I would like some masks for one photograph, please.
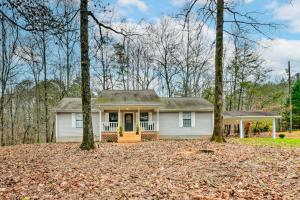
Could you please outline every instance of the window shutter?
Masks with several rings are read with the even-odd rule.
[[[71,121],[72,125],[72,128],[75,128],[76,127],[75,122],[76,124],[76,118],[75,113],[72,113]]]
[[[191,112],[191,126],[194,127],[195,127],[195,112]]]
[[[107,111],[105,114],[105,122],[109,122],[109,113]]]
[[[179,112],[179,127],[183,127],[183,113],[181,112]]]
[[[152,121],[152,112],[148,112],[148,119],[149,117],[148,121]]]

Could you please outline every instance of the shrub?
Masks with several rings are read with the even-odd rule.
[[[285,139],[285,134],[279,134],[279,138],[283,139],[284,137]]]
[[[137,136],[140,132],[140,126],[138,122],[136,125],[136,134]]]
[[[109,143],[112,143],[113,141],[113,139],[112,138],[108,138],[106,141]]]
[[[123,130],[122,126],[119,126],[118,131],[120,137],[123,137]]]

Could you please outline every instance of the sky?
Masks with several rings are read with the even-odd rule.
[[[272,70],[270,77],[272,80],[281,79],[281,77],[286,75],[285,71],[287,67],[288,60],[291,61],[292,74],[300,73],[300,0],[294,0],[291,4],[289,0],[234,0],[240,2],[239,8],[244,11],[254,11],[262,14],[256,16],[262,21],[276,23],[282,25],[276,30],[270,31],[268,35],[273,39],[271,41],[259,34],[254,36],[256,41],[261,45],[258,48],[265,62],[266,67]],[[121,18],[126,18],[128,21],[137,22],[143,19],[149,21],[153,21],[158,19],[164,15],[174,15],[178,13],[184,4],[186,0],[105,0],[114,7],[117,15]],[[205,0],[199,0],[200,2]]]

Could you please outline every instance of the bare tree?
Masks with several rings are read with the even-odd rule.
[[[8,82],[15,76],[16,60],[16,55],[17,43],[19,35],[19,31],[18,28],[14,28],[9,25],[11,24],[7,23],[7,20],[2,16],[0,16],[1,26],[1,39],[2,43],[1,48],[2,49],[1,54],[1,61],[2,65],[0,71],[1,96],[0,99],[0,122],[1,142],[1,146],[5,146],[4,135],[4,114],[5,98],[5,94],[7,87]],[[8,32],[8,30],[13,30],[10,32]],[[9,38],[8,39],[8,35],[9,33]]]
[[[166,86],[167,94],[165,94],[169,97],[173,96],[175,92],[176,79],[174,78],[178,75],[179,71],[174,58],[175,56],[175,52],[178,48],[178,32],[172,28],[170,18],[166,17],[162,19],[158,25],[153,25],[149,27],[149,33],[152,33],[153,39],[153,48],[156,54],[154,57],[160,75],[164,82],[165,83],[161,84]]]
[[[245,30],[258,32],[264,36],[269,37],[264,31],[262,31],[261,27],[276,28],[278,25],[272,23],[268,23],[262,22],[253,16],[258,12],[247,12],[236,10],[234,2],[230,2],[224,3],[224,0],[216,0],[218,1],[206,0],[204,3],[197,0],[191,0],[187,5],[185,11],[185,21],[191,13],[198,2],[200,6],[197,11],[200,17],[199,23],[203,26],[211,21],[215,19],[216,23],[216,40],[215,69],[215,81],[214,104],[214,132],[212,138],[213,141],[224,142],[225,140],[223,136],[223,34],[224,32],[230,35],[247,40],[254,42],[242,34],[239,34]],[[224,23],[229,23],[233,25],[238,34],[230,30],[224,29]],[[224,21],[224,15],[225,11],[228,15]]]
[[[109,31],[105,31],[105,33],[103,33],[104,31],[100,29],[98,30],[103,32],[101,34],[95,33],[94,36],[95,44],[93,49],[94,51],[94,56],[97,62],[94,66],[94,71],[96,76],[99,80],[102,87],[102,90],[107,90],[113,88],[114,84],[113,75],[114,72],[112,67],[114,58],[112,46],[113,41],[109,34]],[[102,37],[99,36],[102,35]]]
[[[227,84],[229,92],[226,98],[226,110],[246,110],[251,109],[251,106],[255,89],[258,84],[265,80],[269,71],[263,65],[263,60],[256,51],[254,46],[250,42],[246,40],[240,39],[234,36],[233,38],[234,46],[233,57],[225,68],[226,72]]]
[[[65,71],[65,77],[61,77],[65,79],[65,86],[63,95],[68,95],[68,91],[71,83],[72,77],[72,70],[74,67],[74,61],[75,47],[76,45],[79,41],[77,30],[78,30],[78,24],[76,20],[70,20],[78,13],[78,9],[77,9],[74,1],[72,0],[57,0],[59,4],[63,4],[59,7],[61,7],[64,18],[62,31],[58,34],[56,35],[58,40],[59,45],[64,53],[65,56],[63,57],[64,61],[63,68]]]
[[[181,96],[189,97],[190,96],[200,96],[204,85],[205,79],[207,79],[207,73],[210,63],[210,56],[212,52],[212,48],[207,39],[204,35],[204,31],[198,29],[198,23],[194,16],[188,16],[184,29],[181,32],[181,38],[179,47],[174,57],[179,68],[179,83],[180,91],[178,91]]]

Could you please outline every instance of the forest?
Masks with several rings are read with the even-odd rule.
[[[169,199],[300,199],[300,12],[300,1],[285,0],[118,0],[0,0],[0,199],[20,199],[25,200],[48,199]]]
[[[161,96],[202,97],[214,103],[215,85],[215,52],[216,44],[215,31],[211,28],[215,22],[214,14],[207,11],[215,11],[216,7],[212,2],[202,5],[195,5],[195,1],[189,1],[173,14],[166,14],[155,20],[141,20],[135,23],[125,18],[119,20],[113,5],[102,1],[90,1],[88,6],[89,12],[89,21],[87,34],[89,47],[90,81],[91,96],[96,96],[103,90],[119,89],[124,90],[141,90],[154,89]],[[83,54],[80,50],[80,13],[79,2],[75,0],[3,0],[0,4],[0,50],[1,59],[0,82],[1,87],[0,104],[0,121],[1,145],[11,145],[21,143],[34,143],[55,142],[53,107],[64,97],[82,97],[82,80],[81,67]],[[260,53],[257,42],[249,37],[254,30],[267,36],[265,29],[275,29],[280,25],[271,23],[259,22],[255,17],[238,10],[243,4],[232,1],[225,4],[225,11],[230,13],[235,21],[226,20],[232,24],[224,26],[224,49],[221,55],[223,59],[223,110],[232,111],[239,111],[261,110],[274,112],[285,116],[289,110],[288,95],[288,76],[283,74],[275,79],[270,78],[271,66],[267,65]],[[293,74],[291,80],[293,85],[299,79],[299,75]],[[287,129],[287,125],[283,122],[282,129]],[[297,98],[292,101],[297,103]]]

